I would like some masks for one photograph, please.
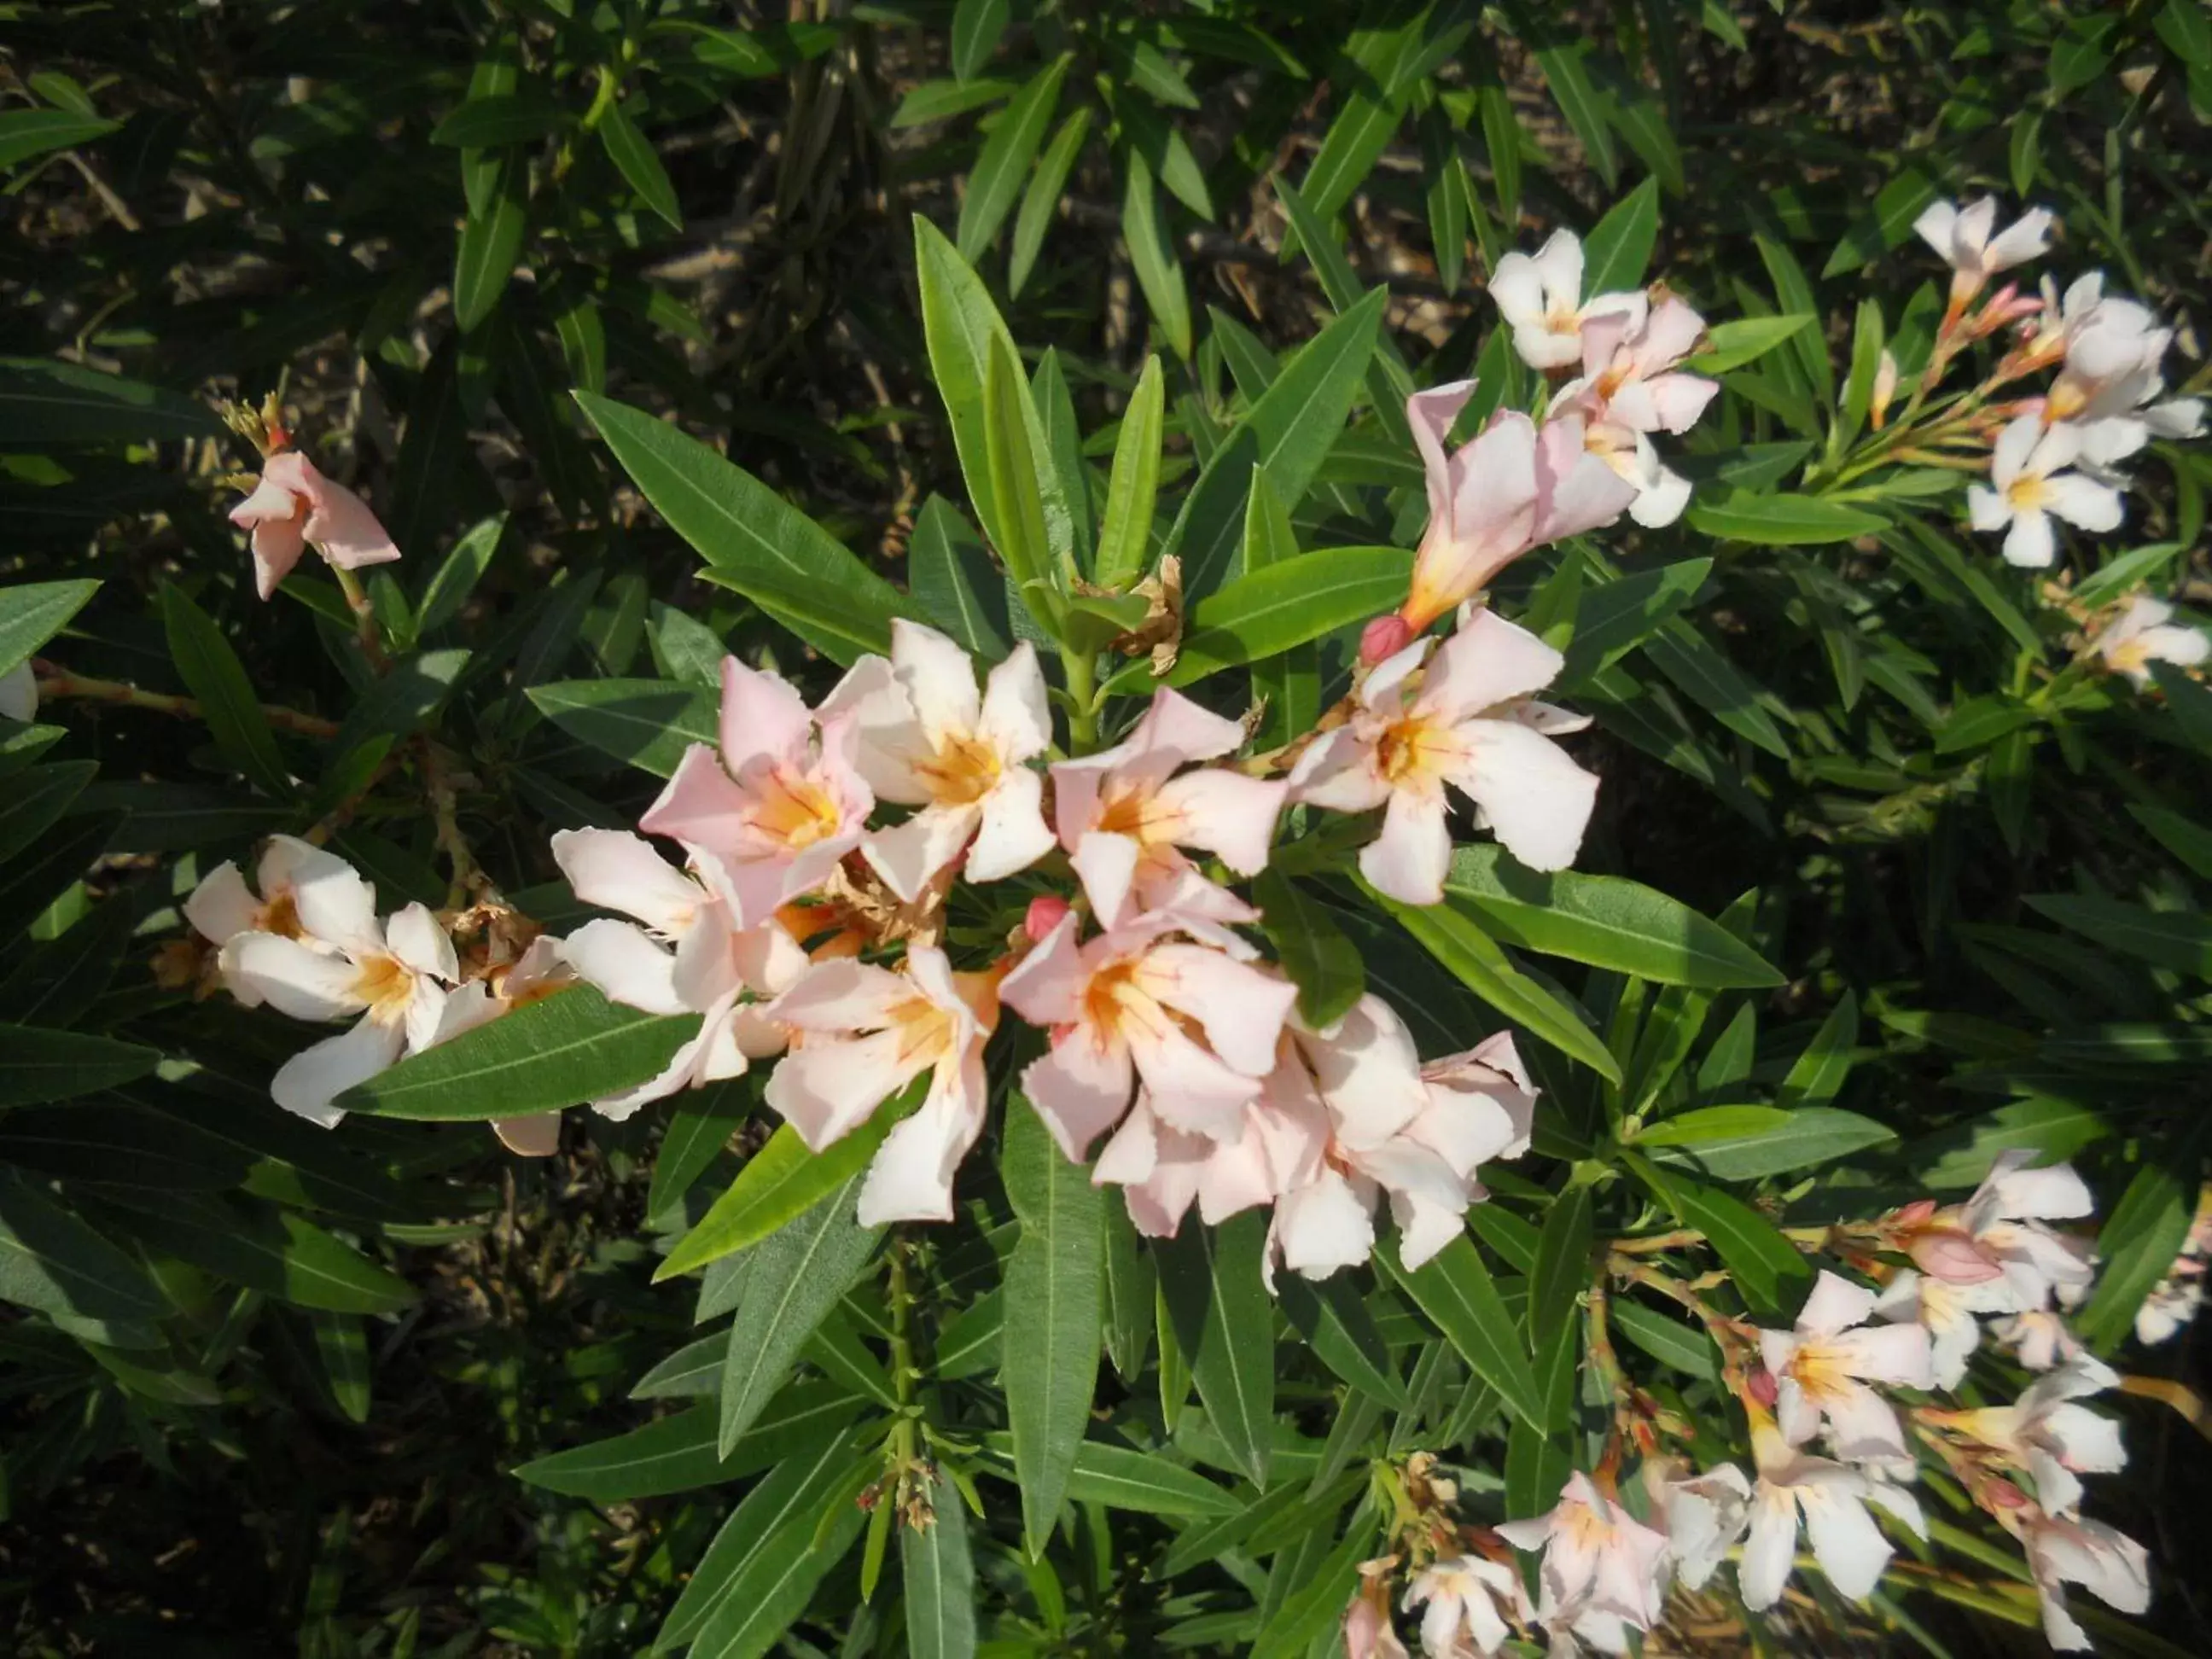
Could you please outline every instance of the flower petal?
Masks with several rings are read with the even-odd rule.
[[[1179,823],[1174,838],[1178,844],[1212,851],[1239,875],[1250,876],[1266,866],[1278,817],[1289,791],[1287,782],[1251,777],[1220,768],[1205,768],[1182,774],[1164,785],[1158,797],[1161,811],[1174,814]]]
[[[1388,896],[1408,904],[1428,905],[1442,902],[1443,878],[1448,872],[1451,843],[1442,795],[1400,791],[1390,795],[1381,835],[1361,851],[1358,867],[1369,883]]]
[[[1115,1124],[1127,1108],[1134,1075],[1128,1046],[1086,1027],[1073,1027],[1057,1034],[1047,1053],[1023,1071],[1022,1089],[1066,1157],[1080,1163],[1097,1135]]]
[[[1039,772],[1024,766],[1006,772],[981,804],[981,821],[970,847],[963,873],[974,883],[1000,880],[1029,867],[1054,847],[1055,838],[1042,811],[1043,778]]]
[[[1516,859],[1534,871],[1555,871],[1571,866],[1594,808],[1599,779],[1577,764],[1557,743],[1516,720],[1481,720],[1468,721],[1456,729],[1470,754],[1467,771],[1454,781],[1480,806],[1492,834]]]
[[[648,841],[633,833],[598,829],[556,830],[550,841],[552,854],[578,899],[595,908],[619,912],[668,937],[678,937],[690,929],[709,897],[696,882],[669,863]],[[713,764],[712,751],[696,744],[695,749]]]
[[[404,1035],[398,1027],[366,1017],[344,1033],[323,1040],[290,1058],[271,1079],[270,1097],[277,1105],[326,1127],[334,1127],[346,1114],[331,1103],[339,1094],[389,1068],[399,1057]]]
[[[1863,1601],[1874,1589],[1893,1551],[1855,1491],[1843,1483],[1821,1483],[1797,1487],[1809,1543],[1823,1572],[1837,1592],[1851,1601]]]
[[[249,890],[236,864],[226,861],[207,873],[182,906],[186,920],[201,936],[219,946],[238,934],[252,929],[260,912],[260,904]]]
[[[676,956],[632,924],[604,918],[591,921],[568,936],[565,943],[566,957],[578,975],[615,1002],[654,1014],[674,1015],[694,1011],[675,987]]]
[[[902,902],[913,903],[938,873],[956,860],[969,844],[982,814],[973,805],[924,806],[902,824],[871,832],[860,845],[867,861]]]
[[[459,979],[459,963],[451,938],[428,907],[416,901],[393,914],[385,923],[385,935],[390,952],[416,974],[433,975],[450,982]]]
[[[981,708],[979,734],[996,746],[1004,762],[1026,761],[1046,751],[1052,743],[1052,730],[1047,688],[1032,643],[1018,641],[1006,659],[990,670]]]
[[[300,941],[265,933],[250,932],[234,936],[223,945],[218,962],[225,983],[247,991],[255,1002],[265,1000],[283,1013],[305,1020],[326,1021],[361,1012],[367,1005],[356,988],[361,974],[357,965],[344,957],[321,952]]]

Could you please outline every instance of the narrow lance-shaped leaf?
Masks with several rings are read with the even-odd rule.
[[[1018,1095],[1009,1100],[1002,1176],[1022,1229],[1005,1276],[1001,1378],[1021,1493],[1024,1539],[1031,1557],[1042,1554],[1066,1495],[1088,1417],[1101,1352],[1103,1195],[1091,1182],[1086,1169],[1063,1158],[1033,1108]]]
[[[1272,1308],[1261,1278],[1267,1221],[1257,1212],[1246,1212],[1213,1228],[1185,1225],[1174,1238],[1155,1243],[1162,1293],[1210,1419],[1245,1475],[1265,1488],[1273,1429],[1274,1371]]]
[[[864,1172],[859,1172],[760,1245],[732,1321],[731,1346],[723,1378],[718,1447],[726,1456],[785,1385],[806,1342],[871,1258],[884,1230],[862,1226],[853,1215]]]
[[[1158,356],[1149,356],[1124,414],[1116,441],[1097,556],[1095,579],[1103,586],[1119,589],[1140,576],[1147,563],[1161,457],[1164,398],[1164,377]]]
[[[1416,1302],[1478,1376],[1495,1389],[1514,1416],[1540,1425],[1546,1415],[1528,1352],[1485,1263],[1472,1242],[1462,1235],[1417,1269],[1407,1269],[1399,1261],[1395,1245],[1378,1246],[1376,1258]]]
[[[968,1659],[976,1652],[975,1576],[969,1544],[967,1513],[958,1492],[949,1479],[940,1473],[933,1482],[930,1497],[934,1519],[927,1528],[902,1527],[900,1535],[902,1571],[904,1584],[908,1649],[915,1659]]]

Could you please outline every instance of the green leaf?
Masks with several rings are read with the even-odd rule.
[[[786,1385],[806,1342],[872,1257],[884,1229],[862,1226],[853,1215],[865,1173],[860,1170],[757,1247],[733,1320],[720,1402],[719,1449],[726,1458]]]
[[[14,1170],[0,1169],[0,1299],[51,1314],[86,1319],[125,1321],[159,1319],[170,1311],[168,1304],[139,1264]]]
[[[1818,497],[1788,494],[1759,495],[1739,491],[1720,501],[1694,503],[1686,514],[1690,526],[1700,534],[1758,545],[1790,546],[1832,544],[1875,534],[1887,527],[1887,520],[1856,507]]]
[[[908,563],[913,599],[931,622],[971,653],[990,661],[1003,659],[1009,653],[1007,640],[1012,632],[1004,577],[972,527],[957,508],[933,493],[924,501],[909,542]]]
[[[78,147],[119,129],[123,123],[70,108],[16,108],[0,113],[0,168],[8,168],[54,151]]]
[[[683,229],[683,217],[675,189],[650,140],[640,131],[618,98],[602,106],[599,132],[608,155],[648,210],[675,230]]]
[[[1515,967],[1466,903],[1448,895],[1445,903],[1431,907],[1407,906],[1368,890],[1370,894],[1455,977],[1512,1023],[1618,1085],[1622,1079],[1620,1065],[1581,1013]]]
[[[2212,979],[2212,919],[2195,911],[2155,911],[2109,899],[2075,896],[2027,896],[2028,906],[2063,927],[2125,954],[2204,979]]]
[[[359,1424],[367,1422],[371,1407],[371,1376],[366,1335],[359,1316],[318,1311],[310,1315],[317,1352],[332,1398],[348,1420]]]
[[[1365,990],[1364,968],[1358,948],[1332,919],[1328,908],[1277,871],[1264,871],[1255,883],[1254,895],[1261,910],[1261,922],[1285,970],[1299,988],[1298,1012],[1307,1025],[1317,1029],[1334,1024],[1358,1001]]]
[[[1164,378],[1158,356],[1150,355],[1123,415],[1116,441],[1096,562],[1095,578],[1099,586],[1119,590],[1141,575],[1147,565],[1161,459],[1164,416]]]
[[[655,1282],[684,1273],[761,1242],[864,1171],[892,1127],[921,1100],[920,1092],[909,1091],[904,1103],[887,1103],[863,1123],[818,1153],[809,1151],[791,1124],[781,1125],[655,1272]]]
[[[1646,659],[1678,688],[1729,728],[1778,758],[1790,759],[1793,751],[1775,722],[1777,711],[1787,717],[1788,710],[1769,692],[1751,680],[1687,621],[1678,617],[1665,623],[1644,647]]]
[[[1486,1265],[1473,1243],[1462,1234],[1416,1270],[1402,1266],[1395,1242],[1376,1247],[1375,1260],[1402,1286],[1475,1373],[1497,1393],[1515,1418],[1540,1425],[1545,1411],[1528,1352]]]
[[[1581,1334],[1578,1299],[1589,1291],[1592,1279],[1593,1196],[1589,1187],[1577,1185],[1555,1197],[1546,1211],[1534,1263],[1529,1275],[1528,1324],[1537,1376],[1545,1387],[1542,1427],[1557,1432],[1570,1427]]]
[[[410,654],[396,661],[368,688],[347,715],[337,737],[331,740],[326,753],[343,757],[379,738],[398,741],[424,726],[447,699],[472,656],[467,649],[454,648]]]
[[[758,1075],[725,1079],[677,1096],[654,1161],[645,1212],[655,1218],[682,1200],[722,1152],[749,1114],[757,1092]]]
[[[2197,0],[2168,0],[2153,25],[2160,38],[2182,63],[2199,70],[2212,68],[2212,17]]]
[[[1197,1474],[1160,1455],[1085,1439],[1077,1444],[1066,1495],[1070,1500],[1143,1513],[1176,1516],[1219,1516],[1235,1513],[1240,1505],[1233,1494]],[[1010,1474],[1013,1468],[1012,1437],[1005,1433],[986,1436],[985,1445]]]
[[[951,61],[955,74],[962,82],[974,80],[991,57],[1007,26],[1010,12],[1008,0],[958,0],[952,16],[950,43]]]
[[[482,209],[471,211],[464,224],[458,246],[452,298],[455,325],[464,335],[471,332],[491,314],[507,288],[521,251],[526,229],[528,203],[528,165],[523,152],[510,149],[499,159],[496,179]]]
[[[2100,1352],[2108,1352],[2127,1336],[2144,1299],[2169,1271],[2186,1243],[2196,1212],[2203,1136],[2200,1126],[2171,1157],[2151,1157],[2137,1170],[2118,1203],[2098,1233],[2097,1248],[2100,1273],[2094,1296],[2074,1320],[2080,1335]]]
[[[1615,1330],[1647,1355],[1681,1372],[1711,1382],[1719,1381],[1719,1369],[1714,1359],[1711,1340],[1704,1332],[1632,1302],[1615,1299],[1608,1306],[1609,1321]]]
[[[1584,245],[1583,300],[1607,293],[1641,289],[1657,235],[1659,222],[1659,183],[1656,178],[1649,178],[1608,210],[1592,230]]]
[[[1911,233],[1911,226],[1920,213],[1939,194],[1939,185],[1917,165],[1908,165],[1881,189],[1868,210],[1838,242],[1820,275],[1823,280],[1863,267],[1903,242]]]
[[[1126,1384],[1133,1384],[1143,1369],[1153,1334],[1157,1309],[1157,1270],[1149,1253],[1144,1249],[1124,1205],[1108,1204],[1105,1211],[1103,1268],[1107,1313],[1103,1342],[1118,1375]]]
[[[117,1187],[108,1189],[101,1212],[136,1235],[148,1249],[304,1308],[359,1314],[386,1313],[410,1305],[418,1298],[413,1286],[292,1210],[269,1207],[210,1194],[165,1193]]]
[[[1170,538],[1170,550],[1182,557],[1185,592],[1201,598],[1238,573],[1247,490],[1253,468],[1264,469],[1285,511],[1295,513],[1340,434],[1376,354],[1386,292],[1378,288],[1352,304],[1296,354],[1218,449],[1185,506]],[[1234,440],[1246,432],[1256,441],[1247,446]]]
[[[406,1060],[339,1097],[343,1109],[387,1116],[436,1121],[483,1121],[556,1110],[640,1085],[658,1075],[699,1028],[696,1016],[653,1016],[609,1002],[591,987],[579,986],[532,1003]]]
[[[82,794],[96,775],[98,763],[88,760],[37,766],[16,777],[0,799],[0,864],[40,842]]]
[[[605,1504],[672,1494],[734,1480],[765,1468],[786,1467],[807,1455],[799,1449],[817,1443],[857,1415],[863,1403],[848,1391],[812,1381],[785,1390],[759,1417],[750,1433],[726,1455],[716,1455],[718,1407],[701,1404],[620,1435],[536,1459],[513,1470],[515,1478],[543,1489]]]
[[[725,1604],[755,1604],[787,1565],[787,1553],[805,1554],[811,1546],[813,1531],[828,1504],[845,1492],[853,1461],[848,1436],[816,1428],[778,1461],[729,1515],[689,1576],[683,1590],[654,1638],[653,1651],[672,1651],[692,1641]]]
[[[1708,330],[1705,350],[1686,360],[1682,367],[1700,374],[1717,375],[1752,362],[1790,340],[1817,321],[1816,314],[1808,312],[1783,315],[1741,318],[1715,324]]]
[[[80,580],[15,586],[0,589],[0,675],[13,671],[61,630],[100,586],[97,580]]]
[[[529,701],[564,731],[593,748],[659,777],[669,777],[693,744],[714,744],[718,740],[719,699],[716,693],[703,687],[666,681],[629,679],[594,679],[539,684],[527,689]]]
[[[1413,554],[1389,546],[1320,549],[1233,578],[1194,605],[1170,685],[1186,686],[1227,667],[1261,661],[1392,609],[1404,597],[1413,567]]]
[[[1022,1226],[1005,1275],[1000,1373],[1021,1498],[1024,1544],[1031,1559],[1041,1558],[1066,1496],[1096,1384],[1101,1343],[1103,1194],[1091,1185],[1086,1169],[1061,1155],[1035,1109],[1018,1097],[1010,1098],[1001,1170],[1007,1194]]]
[[[1836,1097],[1850,1072],[1860,1023],[1856,994],[1847,988],[1810,1042],[1784,1079],[1778,1094],[1778,1105],[1794,1109],[1824,1106]]]
[[[976,1651],[976,1582],[967,1534],[967,1512],[953,1483],[940,1472],[932,1484],[931,1498],[935,1522],[927,1528],[901,1528],[900,1539],[908,1650],[914,1659],[969,1659]]]
[[[1188,362],[1192,351],[1192,326],[1188,297],[1180,257],[1155,185],[1152,167],[1139,149],[1129,148],[1123,154],[1125,187],[1121,223],[1133,267],[1154,320],[1178,356]]]
[[[1345,1273],[1315,1281],[1294,1272],[1278,1274],[1276,1291],[1282,1310],[1325,1365],[1343,1381],[1392,1409],[1405,1409],[1409,1400],[1390,1358],[1389,1348],[1364,1299]]]
[[[163,583],[160,591],[160,602],[171,659],[197,702],[217,746],[246,779],[281,801],[294,793],[291,780],[276,745],[273,732],[240,659],[208,615],[174,584]]]
[[[495,149],[534,142],[562,130],[569,124],[569,112],[551,99],[535,90],[526,94],[510,92],[469,97],[439,122],[428,137],[434,145],[466,149]]]
[[[1062,82],[1071,58],[1064,54],[1030,79],[1000,113],[967,178],[956,235],[956,245],[963,258],[972,264],[993,241],[1018,198],[1057,107]]]
[[[1802,1255],[1777,1228],[1757,1212],[1731,1196],[1659,1170],[1634,1152],[1624,1152],[1624,1160],[1686,1225],[1703,1232],[1734,1278],[1736,1286],[1756,1312],[1777,1315],[1797,1296],[1801,1281],[1810,1278],[1811,1271]]]
[[[1245,1212],[1214,1227],[1184,1226],[1173,1238],[1154,1242],[1162,1294],[1206,1412],[1243,1474],[1264,1490],[1273,1436],[1275,1378],[1273,1310],[1261,1279],[1267,1221],[1256,1212]]]
[[[206,405],[168,390],[69,362],[27,357],[0,356],[0,445],[35,448],[83,444],[185,439],[221,435],[224,428]],[[40,585],[83,588],[88,594],[97,582]]]
[[[1067,181],[1087,140],[1093,111],[1087,103],[1073,111],[1046,149],[1024,191],[1014,228],[1010,255],[1008,286],[1009,296],[1018,296],[1025,284],[1066,191]]]
[[[1526,870],[1492,845],[1456,848],[1446,885],[1448,896],[1471,907],[1494,936],[1511,945],[1653,981],[1708,989],[1758,988],[1784,984],[1785,977],[1719,925],[1656,890],[1620,878],[1561,872],[1547,875]]]
[[[1010,579],[1026,600],[1034,591],[1046,597],[1056,592],[1058,544],[1047,523],[1046,483],[1040,469],[1048,462],[1045,450],[1031,442],[1031,432],[1041,426],[1012,347],[995,335],[988,343],[986,362],[985,432],[994,505],[991,519],[997,527],[996,544]]]
[[[890,619],[907,610],[899,593],[812,520],[753,477],[668,423],[635,409],[580,391],[573,394],[642,493],[670,526],[707,561],[713,579],[743,593],[837,663],[847,665],[860,654],[888,651]]]
[[[150,1073],[162,1058],[158,1050],[102,1036],[16,1024],[0,1024],[0,1108],[33,1104],[97,1092]]]
[[[1565,650],[1567,663],[1559,678],[1564,684],[1586,681],[1654,634],[1695,598],[1712,568],[1711,558],[1695,558],[1620,577],[1585,591],[1574,608],[1574,635]]]
[[[1796,1108],[1745,1104],[1700,1108],[1668,1118],[1639,1132],[1634,1142],[1640,1148],[1668,1147],[1686,1152],[1702,1174],[1723,1180],[1747,1181],[1812,1166],[1897,1139],[1893,1131],[1879,1122],[1850,1112],[1816,1105]]]

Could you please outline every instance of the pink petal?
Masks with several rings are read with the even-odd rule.
[[[913,903],[936,875],[959,856],[975,834],[982,813],[974,805],[946,806],[925,806],[903,823],[870,833],[861,842],[861,850],[867,861],[902,902]]]
[[[1478,611],[1436,650],[1414,708],[1450,721],[1531,694],[1548,685],[1565,665],[1562,654],[1534,635],[1486,609]]]
[[[748,763],[760,757],[802,763],[812,721],[800,695],[779,675],[753,669],[732,655],[724,659],[719,733],[723,763],[732,776],[742,775]],[[641,824],[653,833],[677,833],[653,830],[651,824]]]
[[[1359,866],[1363,875],[1377,890],[1405,904],[1426,905],[1440,902],[1449,860],[1450,837],[1441,794],[1421,795],[1401,791],[1390,796],[1381,835],[1360,852]]]
[[[350,569],[398,560],[402,556],[380,523],[362,500],[346,488],[325,477],[302,455],[299,459],[297,492],[307,501],[310,509],[302,526],[304,538],[335,566]],[[289,452],[272,458],[268,465],[271,470],[293,454]]]
[[[1115,927],[1126,919],[1133,883],[1145,852],[1140,843],[1131,836],[1093,830],[1082,834],[1069,860],[1102,927]]]
[[[1027,868],[1051,850],[1056,841],[1042,814],[1042,775],[1031,769],[1022,768],[1006,773],[981,804],[981,820],[963,867],[967,879],[978,883],[999,880]]]
[[[883,1101],[905,1086],[923,1067],[908,1052],[904,1032],[891,1028],[848,1040],[812,1034],[779,1060],[763,1093],[765,1103],[793,1125],[810,1149],[818,1152],[865,1121]]]
[[[659,795],[640,819],[640,828],[649,834],[666,836],[692,846],[725,852],[746,845],[750,836],[751,799],[730,776],[714,747],[695,743],[689,747]],[[725,666],[735,665],[735,659],[729,659]]]
[[[1159,793],[1159,807],[1179,819],[1174,839],[1179,844],[1212,851],[1239,875],[1253,875],[1266,866],[1276,823],[1288,792],[1287,782],[1251,777],[1223,769],[1207,768],[1184,773],[1169,781]]]
[[[1077,940],[1078,920],[1073,913],[1064,915],[1050,933],[1010,972],[1000,986],[1000,1000],[1032,1024],[1046,1029],[1071,1024],[1082,1017],[1082,994],[1094,969]]]
[[[599,919],[587,922],[567,938],[566,956],[577,974],[613,1002],[663,1016],[696,1011],[678,992],[674,984],[675,957],[633,925],[609,919]]]
[[[1070,1027],[1057,1034],[1047,1054],[1030,1065],[1022,1074],[1022,1089],[1065,1154],[1073,1161],[1081,1162],[1097,1135],[1115,1123],[1127,1107],[1135,1077],[1127,1045],[1088,1027]]]
[[[1234,960],[1218,951],[1194,945],[1168,943],[1155,947],[1146,958],[1142,983],[1160,1001],[1200,1024],[1212,1048],[1224,1061],[1255,1079],[1273,1070],[1283,1024],[1296,1000],[1297,987],[1282,978]]]
[[[1339,1269],[1364,1263],[1371,1254],[1374,1240],[1372,1214],[1343,1176],[1334,1170],[1325,1170],[1313,1184],[1282,1195],[1276,1202],[1273,1240],[1279,1246],[1285,1267],[1308,1278],[1325,1278]]]
[[[665,935],[675,936],[688,931],[709,900],[697,884],[672,866],[643,837],[624,831],[586,829],[556,831],[551,838],[551,852],[577,898],[586,904],[629,915]],[[703,745],[696,745],[700,753],[712,757]]]
[[[1454,781],[1478,804],[1495,838],[1520,861],[1537,872],[1565,869],[1573,863],[1594,806],[1599,780],[1576,764],[1556,743],[1518,722],[1479,719],[1456,728],[1470,755],[1468,770]]]

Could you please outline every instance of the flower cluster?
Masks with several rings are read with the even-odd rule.
[[[1449,1511],[1455,1489],[1419,1458],[1397,1480],[1399,1554],[1370,1563],[1345,1621],[1352,1655],[1404,1655],[1389,1623],[1389,1584],[1402,1560],[1413,1563],[1402,1605],[1419,1612],[1422,1649],[1434,1656],[1498,1653],[1514,1630],[1546,1632],[1554,1651],[1629,1651],[1629,1633],[1656,1625],[1673,1585],[1699,1591],[1733,1554],[1742,1604],[1755,1613],[1777,1604],[1795,1567],[1801,1532],[1830,1587],[1855,1601],[1871,1595],[1894,1552],[1877,1514],[1925,1539],[1928,1530],[1910,1486],[1923,1451],[2024,1547],[2049,1639],[2058,1649],[2086,1649],[2088,1638],[2065,1607],[2064,1586],[2076,1583],[2120,1612],[2142,1613],[2150,1597],[2145,1553],[2136,1542],[2080,1512],[2085,1474],[2118,1472],[2126,1462],[2116,1424],[2077,1403],[2118,1380],[2067,1330],[2059,1310],[2085,1296],[2094,1278],[2088,1247],[2047,1224],[2088,1213],[2087,1191],[2069,1166],[2036,1170],[2008,1153],[1965,1205],[1914,1204],[1870,1222],[1826,1230],[1817,1243],[1876,1283],[1822,1269],[1790,1328],[1763,1328],[1705,1312],[1750,1430],[1752,1473],[1729,1462],[1695,1471],[1661,1445],[1698,1432],[1631,1386],[1621,1386],[1613,1438],[1595,1472],[1573,1474],[1547,1514],[1487,1528],[1461,1523]],[[1975,1314],[1996,1316],[1997,1334],[2035,1377],[2011,1406],[1953,1409],[1923,1399],[1959,1387],[1980,1338]],[[1516,1550],[1539,1557],[1534,1598],[1528,1595]],[[1632,1444],[1643,1455],[1632,1487],[1620,1479],[1622,1453]],[[1616,1259],[1614,1271],[1651,1282],[1648,1268]]]
[[[2047,276],[2038,296],[2008,285],[1976,304],[1991,277],[2045,253],[2052,215],[2035,210],[2001,233],[1996,233],[1996,202],[1986,198],[1963,210],[1947,201],[1932,204],[1916,222],[1916,230],[1953,268],[1950,298],[1922,385],[1922,398],[1940,380],[1948,365],[1967,344],[2016,325],[2017,337],[1990,377],[1961,406],[1984,430],[2001,422],[1990,453],[1990,483],[1969,490],[1970,520],[1980,532],[2004,532],[2003,557],[2014,565],[2042,569],[2057,560],[2055,519],[2096,533],[2115,530],[2123,520],[2124,477],[2115,469],[2156,437],[2179,439],[2197,436],[2204,428],[2201,399],[2165,398],[2161,362],[2174,335],[2144,305],[2106,293],[2101,272],[2089,272],[2061,292]],[[1987,401],[2014,381],[2053,368],[2057,373],[2042,396]]]
[[[1511,562],[1537,547],[1618,521],[1624,513],[1647,527],[1673,524],[1688,502],[1689,483],[1660,462],[1652,434],[1686,432],[1718,391],[1718,384],[1680,369],[1705,333],[1703,318],[1677,297],[1631,291],[1580,297],[1585,263],[1578,238],[1562,229],[1534,257],[1515,252],[1500,258],[1489,286],[1521,357],[1532,367],[1561,378],[1540,422],[1516,411],[1497,411],[1465,447],[1449,451],[1448,437],[1476,388],[1471,380],[1438,387],[1409,399],[1408,419],[1425,466],[1430,517],[1407,600],[1399,611],[1370,625],[1361,654],[1370,664],[1395,655],[1438,618],[1477,595]]]

